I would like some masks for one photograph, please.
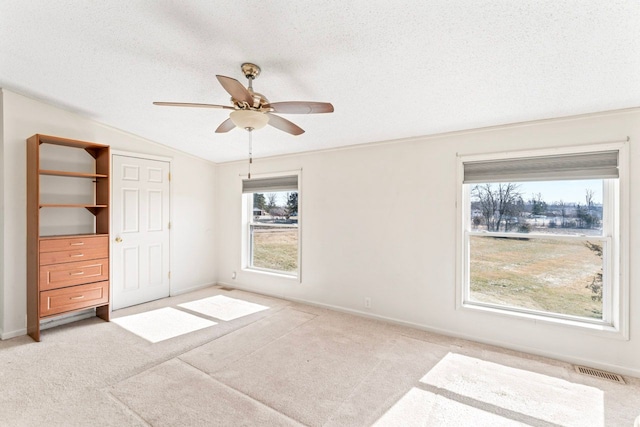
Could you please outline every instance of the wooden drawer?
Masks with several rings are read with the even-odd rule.
[[[40,253],[82,249],[82,250],[98,248],[108,248],[108,243],[109,237],[105,235],[103,236],[83,236],[49,239],[40,239],[39,248]]]
[[[40,267],[40,290],[56,289],[75,285],[109,280],[109,263],[108,258],[94,260],[88,261],[73,262],[61,264],[46,265]]]
[[[72,262],[90,260],[103,258],[107,258],[109,254],[108,252],[108,248],[105,244],[105,246],[94,248],[81,248],[72,250],[52,252],[45,252],[40,254],[40,265],[47,265],[51,264]]]
[[[107,304],[109,300],[109,281],[74,286],[61,289],[46,291],[40,293],[40,317],[48,316],[85,308]]]

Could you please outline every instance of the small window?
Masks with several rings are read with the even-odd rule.
[[[300,256],[299,243],[299,232],[300,214],[298,206],[298,176],[282,176],[278,177],[243,180],[243,190],[246,209],[246,268],[289,275],[298,277]]]
[[[462,160],[463,177],[463,265],[462,302],[465,307],[486,308],[506,313],[531,315],[549,319],[562,319],[574,322],[615,327],[619,325],[620,280],[618,276],[620,255],[619,228],[619,193],[618,150],[505,159]]]

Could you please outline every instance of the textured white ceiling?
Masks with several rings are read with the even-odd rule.
[[[269,127],[254,133],[254,154],[259,157],[409,137],[523,121],[640,106],[640,2],[636,0],[439,0],[349,1],[243,0],[225,1],[24,0],[0,2],[0,87],[39,98],[124,130],[216,162],[246,158],[248,136],[238,128],[226,134],[214,134],[217,125],[228,117],[228,111],[152,106],[152,100],[228,104],[230,98],[214,77],[218,73],[246,82],[239,69],[242,62],[256,62],[263,70],[253,87],[273,102],[295,100],[333,102],[336,113],[316,115],[282,115],[307,131],[297,138]]]

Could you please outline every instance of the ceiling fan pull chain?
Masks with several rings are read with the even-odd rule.
[[[251,175],[252,155],[252,129],[248,128],[247,128],[249,135],[249,158],[248,175],[248,179],[251,179]]]

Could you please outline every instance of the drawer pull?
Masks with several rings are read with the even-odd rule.
[[[77,242],[73,243],[70,243],[70,246],[80,246],[84,245],[84,242]]]
[[[84,295],[80,295],[80,296],[71,297],[68,299],[73,300],[83,299],[84,297]]]
[[[83,253],[80,253],[76,254],[71,254],[70,257],[83,257],[84,255]]]
[[[80,271],[80,272],[69,273],[70,276],[74,276],[83,275],[84,273],[84,271]]]

